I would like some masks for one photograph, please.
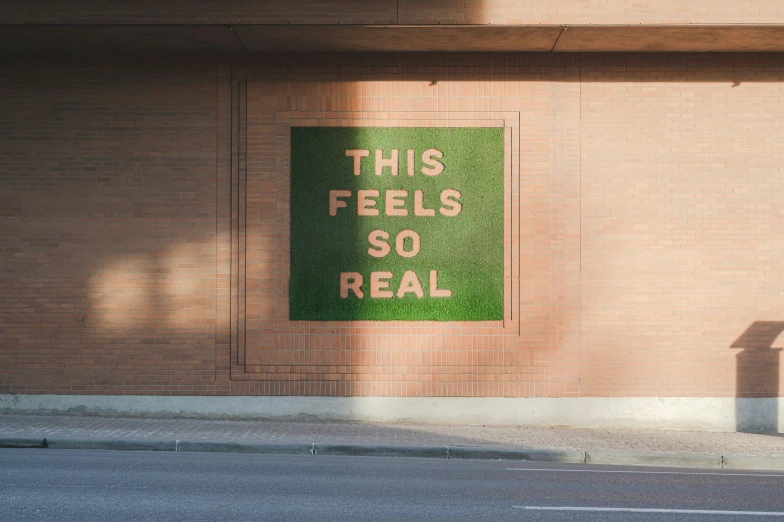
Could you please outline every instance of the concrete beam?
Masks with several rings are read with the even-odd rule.
[[[199,26],[181,25],[122,25],[118,26],[98,25],[0,25],[0,52],[67,52],[71,53],[142,52],[187,52],[194,51],[227,52],[242,52],[243,48],[235,35],[227,25],[203,25]]]
[[[66,52],[70,53],[113,52],[425,52],[778,52],[784,51],[784,25],[650,25],[628,26],[596,25],[561,26],[557,25],[408,25],[334,25],[322,24],[288,25],[272,24],[202,25],[0,25],[0,52]]]
[[[685,25],[681,26],[566,26],[553,50],[557,52],[779,52],[784,51],[784,26],[708,26]]]
[[[239,25],[232,27],[248,51],[257,52],[478,52],[550,52],[561,30],[561,26],[518,26],[510,27],[474,26],[324,26],[314,25],[294,27],[290,26],[270,25],[262,26]]]

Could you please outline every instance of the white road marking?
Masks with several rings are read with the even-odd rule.
[[[599,512],[651,513],[682,514],[732,515],[733,516],[784,516],[784,512],[739,511],[709,510],[666,509],[632,508],[590,507],[551,506],[512,506],[515,508],[529,510],[564,511]]]
[[[762,473],[732,473],[710,472],[687,472],[665,471],[646,471],[624,470],[593,470],[587,469],[583,470],[577,469],[556,469],[534,468],[506,468],[506,470],[513,471],[551,472],[591,473],[608,473],[631,474],[662,474],[685,475],[704,475],[727,476],[771,477],[775,477],[784,478],[784,474]]]

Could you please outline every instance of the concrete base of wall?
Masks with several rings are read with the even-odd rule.
[[[51,395],[0,395],[0,413],[49,413],[246,418],[350,421],[501,425],[562,426],[589,428],[664,429],[684,430],[739,431],[774,433],[784,432],[784,401],[780,398],[749,399],[664,397],[659,398],[495,398],[304,397],[122,396]]]

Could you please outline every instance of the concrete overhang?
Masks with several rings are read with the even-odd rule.
[[[176,52],[205,51],[243,51],[242,46],[228,27],[223,25],[118,25],[114,26],[104,25],[0,25],[0,52],[44,52],[89,53],[163,51]]]
[[[504,26],[482,25],[252,25],[129,25],[0,25],[0,52],[60,52],[71,53],[211,51],[215,52],[536,52],[784,52],[784,26],[780,25],[578,25],[572,26],[552,25]]]
[[[682,26],[566,26],[553,50],[559,52],[779,52],[784,51],[784,26],[741,25],[733,26],[690,25]]]
[[[377,52],[490,52],[496,51],[516,52],[549,52],[562,30],[561,26],[299,26],[294,32],[286,26],[243,26],[232,28],[248,51],[261,52],[298,52],[303,51],[348,52],[352,51]]]

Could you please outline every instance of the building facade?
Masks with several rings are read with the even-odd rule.
[[[634,426],[780,431],[781,351],[784,322],[784,215],[782,179],[784,99],[784,6],[780,2],[468,1],[377,0],[372,2],[2,2],[0,83],[0,407],[8,411],[27,409],[117,411],[421,421]],[[399,166],[397,184],[422,180],[399,207],[426,214],[419,223],[449,222],[428,200],[430,177],[419,175],[424,153],[401,138],[397,166],[373,171],[373,161],[391,160],[391,145],[375,157],[373,133],[495,129],[496,152],[477,153],[478,141],[432,142],[447,173],[459,152],[479,159],[461,175],[484,176],[482,166],[497,160],[498,198],[475,209],[467,189],[446,184],[440,190],[461,190],[464,218],[451,240],[436,233],[418,245],[400,240],[404,252],[454,249],[488,233],[493,237],[463,260],[497,247],[498,278],[475,268],[449,279],[449,262],[434,267],[445,292],[469,279],[478,292],[501,297],[495,312],[474,317],[424,311],[334,316],[292,312],[292,276],[330,261],[324,238],[334,218],[356,211],[355,191],[342,199],[319,187],[312,212],[294,196],[320,184],[300,177],[297,129],[327,129],[314,146],[345,161],[345,172],[335,167],[335,190],[361,179],[386,180]],[[428,267],[417,272],[419,285],[399,279],[409,263],[401,253],[398,275],[388,277],[390,301],[432,302],[434,283]],[[388,287],[345,261],[344,273],[363,274],[362,301],[349,280],[330,299],[368,303]],[[368,130],[368,142],[330,142],[342,129]],[[368,251],[365,231],[339,247],[351,255]],[[308,226],[326,226],[311,238],[312,257],[300,243]],[[414,150],[413,170],[406,174],[406,150]],[[333,204],[333,217],[317,203]],[[311,173],[321,158],[300,169]],[[396,257],[394,237],[385,243]]]

